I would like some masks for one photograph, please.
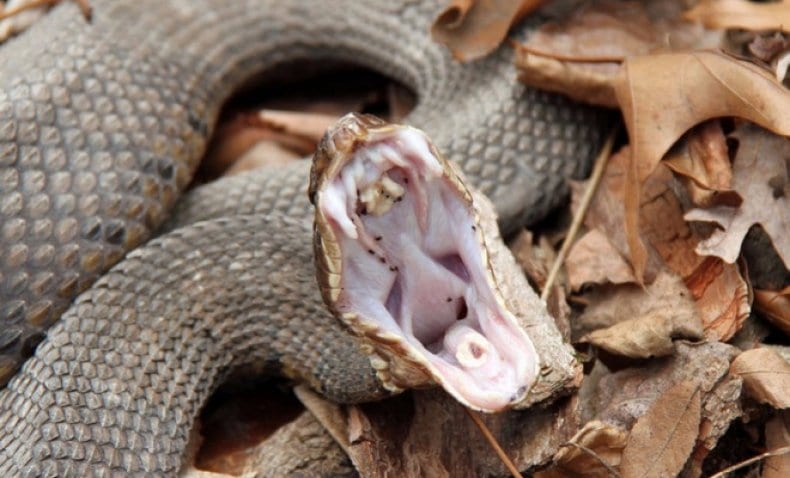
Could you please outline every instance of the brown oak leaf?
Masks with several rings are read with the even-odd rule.
[[[717,206],[709,209],[694,209],[685,214],[685,220],[715,222],[724,229],[715,231],[710,237],[698,244],[696,250],[699,255],[713,255],[733,264],[740,252],[742,242],[752,225],[759,224],[772,239],[776,250],[786,266],[790,266],[790,170],[790,139],[774,135],[751,124],[744,124],[731,135],[741,142],[733,164],[734,171],[733,188],[744,200],[740,207]]]

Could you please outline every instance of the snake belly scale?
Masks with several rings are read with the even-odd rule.
[[[0,393],[0,476],[167,475],[178,470],[190,427],[200,406],[226,373],[239,365],[254,364],[303,380],[337,401],[361,401],[382,395],[364,353],[322,307],[312,270],[310,208],[305,192],[310,165],[301,161],[273,171],[261,170],[198,188],[179,200],[200,159],[224,100],[255,74],[295,60],[340,60],[367,66],[402,82],[417,92],[418,104],[406,121],[427,131],[447,158],[459,164],[470,181],[493,200],[505,231],[541,217],[563,198],[566,178],[585,173],[602,136],[601,113],[517,84],[507,47],[471,65],[458,65],[426,35],[439,3],[408,1],[92,0],[94,18],[88,24],[70,1],[60,5],[24,34],[0,48],[0,384],[9,383]],[[140,247],[157,229],[173,231]]]

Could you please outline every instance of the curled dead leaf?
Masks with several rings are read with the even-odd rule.
[[[55,3],[55,1],[44,3],[34,0],[11,0],[0,6],[0,42],[4,42],[14,35],[27,29],[46,13],[48,5]]]
[[[585,284],[593,283],[602,284],[607,282],[613,284],[632,283],[636,281],[630,266],[608,239],[604,233],[597,229],[589,231],[576,242],[572,248],[565,264],[570,285],[573,290],[578,290]]]
[[[768,404],[781,409],[790,408],[790,364],[771,348],[758,348],[741,353],[732,363],[730,372],[742,377],[746,392],[757,401]]]
[[[452,0],[449,4],[436,18],[431,28],[431,33],[434,41],[446,45],[450,50],[456,60],[463,62],[471,61],[482,57],[496,49],[504,39],[510,27],[525,15],[543,4],[546,0]]]
[[[673,350],[672,334],[673,330],[671,318],[659,315],[635,318],[623,321],[605,329],[596,330],[582,338],[581,342],[588,342],[615,354],[635,358],[659,357],[671,354]]]
[[[280,166],[300,159],[300,156],[295,153],[291,150],[283,147],[278,142],[271,140],[261,140],[255,144],[248,150],[232,163],[230,167],[222,174],[226,176],[238,174],[265,166]]]
[[[702,416],[708,425],[701,432],[700,440],[707,442],[709,448],[713,448],[717,440],[728,428],[731,421],[741,415],[741,378],[728,375],[732,359],[740,352],[737,348],[720,342],[705,342],[694,344],[677,341],[674,354],[660,360],[650,360],[640,365],[602,374],[599,369],[597,382],[590,391],[586,380],[579,393],[584,393],[586,388],[591,400],[583,404],[591,409],[583,416],[597,419],[620,428],[631,428],[636,419],[645,414],[660,395],[681,381],[692,381],[699,384],[703,394]],[[598,361],[592,372],[600,368]]]
[[[669,355],[673,352],[673,338],[698,339],[702,337],[702,327],[690,294],[680,278],[667,272],[662,272],[646,290],[632,286],[616,288],[601,301],[591,303],[577,321],[577,326],[593,328],[606,324],[612,324],[586,334],[581,340],[595,345],[615,354],[636,358],[644,358]]]
[[[758,3],[745,0],[703,0],[682,15],[688,20],[701,22],[709,28],[722,29],[730,29],[735,28],[758,31],[767,30],[783,30],[790,33],[790,2],[786,0],[775,2]]]
[[[625,222],[629,247],[636,276],[643,278],[648,254],[638,235],[638,212],[641,194],[641,185],[673,143],[689,128],[702,121],[717,117],[734,116],[750,120],[781,135],[790,135],[790,95],[772,76],[754,65],[717,52],[697,51],[632,57],[627,59],[614,82],[617,98],[624,116],[632,147],[625,188]]]
[[[790,335],[790,285],[781,291],[760,290],[754,289],[755,304],[755,308],[759,311],[774,325],[783,331],[785,334]]]
[[[682,21],[680,15],[685,5],[678,1],[654,0],[642,1],[607,0],[594,2],[584,2],[566,18],[559,21],[544,23],[524,44],[516,45],[516,64],[519,69],[519,79],[528,85],[565,94],[577,100],[603,106],[614,107],[618,105],[612,82],[622,61],[629,56],[646,54],[656,50],[688,49],[718,46],[720,34],[708,35],[701,26]]]
[[[718,119],[706,122],[691,130],[680,143],[677,148],[673,148],[664,159],[664,164],[674,172],[691,180],[685,183],[694,204],[700,206],[707,206],[715,204],[728,204],[734,206],[740,205],[741,199],[738,195],[731,192],[732,170],[725,137]]]
[[[692,381],[682,381],[663,393],[653,404],[646,414],[639,418],[632,429],[622,456],[621,469],[623,478],[638,477],[642,478],[676,476],[681,470],[691,452],[699,431],[701,400],[700,386]]]
[[[699,265],[689,276],[685,278],[685,282],[692,294],[704,328],[706,337],[710,340],[728,341],[739,331],[750,314],[752,300],[748,284],[743,278],[737,265],[727,264],[717,258],[708,258],[702,261]]]
[[[739,145],[733,165],[733,189],[744,199],[740,207],[718,206],[706,209],[694,209],[685,214],[686,220],[715,222],[724,229],[713,232],[710,237],[698,244],[696,250],[699,255],[713,255],[721,258],[728,263],[734,263],[740,253],[742,241],[753,225],[760,224],[771,239],[775,248],[786,267],[790,267],[790,216],[785,212],[790,210],[790,170],[788,160],[790,156],[790,139],[772,134],[753,125],[745,124],[738,128],[731,136],[739,140]],[[790,100],[790,94],[785,94]]]
[[[581,478],[610,477],[620,462],[623,449],[626,445],[628,433],[624,430],[610,425],[597,420],[588,422],[567,443],[563,445],[555,456],[552,465],[549,469],[537,472],[535,478]]]

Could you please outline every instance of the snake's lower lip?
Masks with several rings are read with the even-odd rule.
[[[419,386],[419,375],[436,382],[462,402],[474,408],[489,411],[500,410],[522,398],[536,377],[537,359],[532,342],[500,300],[488,261],[486,246],[470,194],[450,165],[444,161],[424,134],[409,127],[388,127],[377,132],[368,128],[366,140],[355,142],[343,164],[318,190],[318,217],[327,224],[320,249],[329,252],[329,301],[356,332],[370,338],[376,353],[386,361],[404,363],[376,367],[387,372],[382,377],[395,387]],[[352,116],[340,121],[353,122],[357,118]]]

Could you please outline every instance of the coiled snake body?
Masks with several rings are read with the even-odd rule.
[[[476,64],[458,65],[426,33],[438,6],[430,1],[223,1],[93,0],[94,19],[87,24],[73,4],[63,3],[29,31],[0,49],[0,383],[10,382],[0,393],[0,476],[81,476],[108,471],[161,475],[177,472],[194,416],[221,378],[235,367],[252,363],[305,381],[337,401],[364,401],[382,394],[366,356],[322,306],[312,269],[310,207],[305,193],[309,166],[302,161],[273,171],[258,171],[198,188],[180,200],[166,228],[172,231],[136,250],[105,274],[126,252],[142,245],[163,222],[196,168],[223,101],[254,74],[297,59],[349,61],[375,69],[413,88],[419,103],[407,121],[426,130],[449,159],[459,164],[472,182],[493,200],[504,229],[541,217],[563,197],[565,177],[583,175],[601,138],[599,113],[517,84],[506,47]],[[18,371],[48,327],[57,321],[31,359]]]

